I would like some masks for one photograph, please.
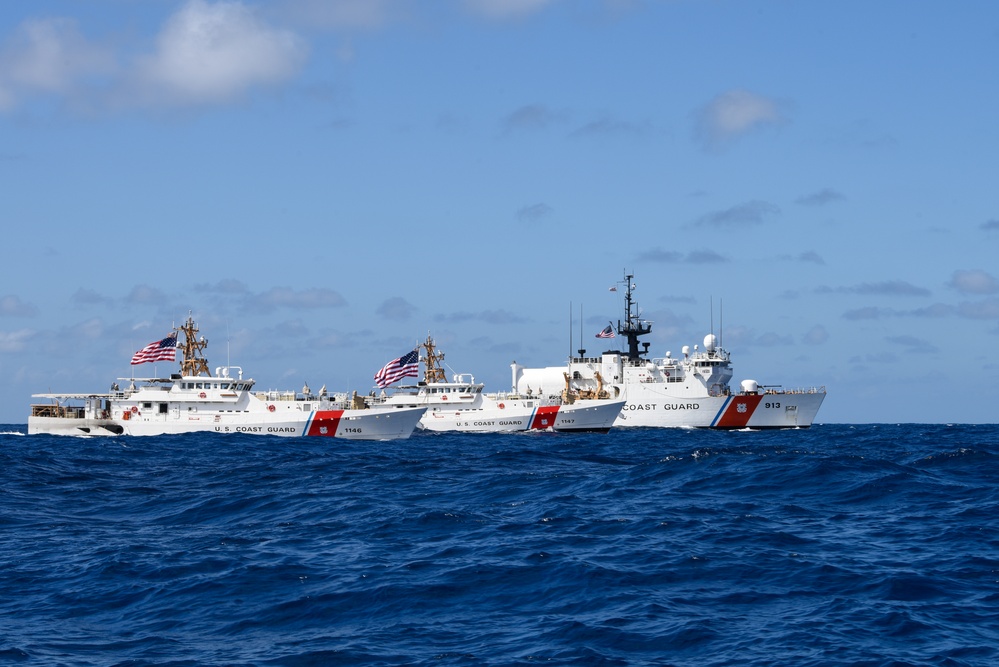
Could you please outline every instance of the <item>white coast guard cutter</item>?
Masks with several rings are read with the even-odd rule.
[[[327,393],[325,387],[316,396],[306,385],[302,391],[253,391],[255,380],[242,378],[242,368],[234,366],[219,367],[213,376],[202,353],[208,342],[196,336],[198,330],[190,317],[179,331],[185,334],[181,371],[167,378],[118,378],[128,387],[122,390],[116,382],[108,393],[74,394],[34,394],[34,398],[50,399],[50,403],[32,404],[28,424],[28,434],[81,435],[156,435],[201,432],[228,433],[246,433],[281,436],[320,436],[359,440],[385,440],[409,438],[425,408],[367,407],[361,397]]]
[[[777,386],[759,384],[754,380],[743,380],[736,391],[729,384],[733,374],[729,353],[719,346],[714,334],[705,335],[703,352],[683,346],[683,358],[647,358],[649,342],[639,349],[639,337],[651,332],[651,323],[639,319],[633,311],[633,275],[627,275],[625,322],[618,321],[616,332],[627,339],[628,351],[607,351],[596,357],[586,357],[582,349],[579,356],[570,358],[567,367],[527,368],[514,364],[514,386],[521,391],[547,391],[561,384],[563,376],[568,372],[572,387],[581,391],[603,386],[613,395],[626,399],[626,404],[614,426],[651,427],[687,427],[720,429],[809,427],[826,395],[825,388],[784,389]]]
[[[430,431],[488,432],[539,431],[543,430],[605,432],[612,427],[624,404],[624,399],[611,399],[608,393],[597,388],[590,392],[567,391],[562,387],[554,387],[548,392],[483,392],[484,385],[476,382],[471,374],[457,374],[447,382],[441,363],[445,355],[436,351],[435,341],[430,336],[421,346],[424,352],[419,358],[425,364],[424,380],[416,385],[398,387],[392,394],[370,397],[371,404],[427,408],[417,428]]]

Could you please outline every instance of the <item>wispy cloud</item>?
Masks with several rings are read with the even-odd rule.
[[[795,255],[781,255],[780,259],[787,261],[796,261],[809,263],[813,263],[819,265],[825,265],[825,261],[819,254],[814,251],[805,251]]]
[[[13,352],[20,352],[26,349],[30,341],[35,338],[36,332],[29,329],[22,329],[15,331],[4,331],[0,330],[0,352],[10,353]]]
[[[248,305],[264,310],[270,310],[281,307],[294,308],[334,308],[346,305],[344,298],[336,291],[325,288],[315,288],[298,291],[287,287],[276,287],[257,295],[248,298]]]
[[[0,298],[0,316],[13,317],[31,317],[37,314],[37,308],[31,304],[25,302],[15,295],[8,295]]]
[[[132,305],[161,305],[167,303],[168,299],[165,293],[160,289],[147,285],[136,285],[125,298],[125,303]]]
[[[637,261],[668,264],[679,263],[699,264],[722,263],[729,261],[729,260],[711,249],[703,250],[696,250],[685,254],[677,251],[668,251],[657,247],[640,253],[637,257]]]
[[[415,307],[402,297],[392,297],[382,302],[376,310],[377,314],[388,319],[396,321],[404,321],[409,320],[416,311]]]
[[[79,288],[71,297],[71,301],[85,306],[100,305],[109,305],[113,304],[113,299],[107,297],[92,289],[86,288]]]
[[[857,285],[832,288],[827,286],[820,287],[815,291],[819,293],[840,293],[866,295],[911,296],[928,296],[932,293],[927,289],[913,285],[905,281],[896,280],[871,283],[862,283]]]
[[[110,49],[87,40],[79,30],[76,21],[66,18],[26,19],[0,49],[0,110],[9,110],[37,95],[54,95],[62,97],[72,97],[89,84],[114,74],[116,70],[115,60]]]
[[[489,310],[477,312],[460,312],[448,314],[441,314],[436,316],[435,320],[439,322],[455,322],[479,321],[491,324],[515,324],[526,323],[526,319],[508,311],[502,309],[498,310]]]
[[[543,218],[548,216],[553,212],[553,208],[544,203],[537,203],[537,204],[521,207],[516,213],[517,219],[523,222],[537,222]]]
[[[975,302],[965,302],[958,304],[956,311],[960,316],[972,319],[999,319],[999,298],[991,298]]]
[[[845,319],[854,321],[861,320],[873,320],[892,316],[896,312],[891,309],[876,307],[862,307],[864,308],[852,309],[847,311],[841,316]]]
[[[249,287],[242,281],[235,279],[224,279],[212,284],[199,284],[194,287],[196,291],[229,295],[241,295],[250,293]]]
[[[887,336],[885,340],[894,346],[906,348],[908,352],[921,353],[934,353],[939,351],[937,347],[923,339],[908,335]]]
[[[564,123],[567,117],[565,113],[554,111],[543,105],[532,104],[523,106],[515,110],[502,119],[501,124],[502,131],[507,134],[519,131],[532,130],[543,130],[555,125]]]
[[[963,302],[955,306],[942,303],[937,303],[927,307],[912,309],[899,309],[883,307],[867,307],[849,310],[843,313],[842,318],[849,320],[872,320],[886,318],[916,318],[939,319],[956,316],[968,319],[985,320],[999,320],[999,298],[991,298],[978,301]]]
[[[999,219],[991,219],[987,221],[980,224],[978,228],[988,231],[999,231]]]
[[[845,196],[839,192],[828,188],[816,192],[802,197],[795,200],[797,204],[808,206],[821,206],[836,202],[845,200]]]
[[[815,264],[824,265],[825,263],[824,259],[817,253],[813,251],[807,251],[799,254],[798,256],[798,260],[804,262],[814,263]]]
[[[725,147],[743,136],[762,128],[778,126],[788,122],[775,100],[746,90],[732,90],[719,95],[697,111],[694,132],[696,138],[705,150],[714,151]]]
[[[976,269],[974,270],[961,270],[955,271],[948,285],[950,287],[960,292],[967,294],[991,294],[999,292],[999,280],[983,270]]]
[[[577,128],[570,133],[570,138],[586,138],[619,136],[638,137],[649,134],[651,127],[648,123],[636,123],[609,117],[603,117],[587,123]]]
[[[696,226],[725,227],[735,227],[762,224],[770,218],[779,214],[781,210],[776,205],[758,200],[753,200],[721,210],[708,213],[695,220],[692,224]]]
[[[802,336],[802,342],[808,345],[819,345],[827,342],[829,338],[829,334],[825,327],[821,325],[816,325]]]

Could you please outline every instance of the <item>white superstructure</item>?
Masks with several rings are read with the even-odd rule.
[[[242,369],[234,366],[216,368],[214,376],[209,372],[207,361],[199,354],[208,345],[204,338],[198,339],[196,326],[190,318],[180,330],[186,337],[180,373],[171,374],[169,378],[119,378],[127,387],[121,389],[116,381],[107,393],[81,394],[34,394],[34,398],[49,399],[49,403],[32,404],[28,424],[28,434],[83,435],[157,435],[199,432],[246,433],[292,437],[309,435],[361,440],[390,440],[410,437],[425,408],[368,407],[357,395],[328,394],[325,387],[314,395],[307,385],[300,391],[254,391],[255,380],[242,378]]]
[[[589,358],[583,354],[570,358],[567,367],[527,368],[514,364],[514,387],[519,391],[547,391],[562,384],[567,372],[572,389],[585,391],[602,385],[614,396],[625,399],[626,403],[614,426],[651,427],[689,427],[722,429],[807,427],[811,425],[826,394],[825,387],[787,389],[771,385],[761,385],[754,380],[744,380],[734,389],[730,384],[733,374],[729,353],[720,347],[714,334],[705,335],[702,349],[684,346],[681,357],[674,357],[669,353],[659,358],[648,358],[649,342],[639,349],[639,337],[651,332],[651,323],[640,320],[633,312],[633,275],[627,275],[625,322],[618,321],[617,332],[627,339],[628,351],[607,351]]]
[[[440,364],[444,355],[438,352],[432,337],[422,344],[424,354],[420,358],[425,364],[424,380],[416,385],[399,387],[391,393],[371,398],[372,404],[427,408],[417,427],[431,431],[487,432],[505,432],[538,430],[606,432],[611,428],[624,405],[624,399],[610,399],[606,392],[566,392],[563,386],[545,393],[516,391],[485,393],[483,383],[476,383],[472,374],[456,374],[448,381]]]

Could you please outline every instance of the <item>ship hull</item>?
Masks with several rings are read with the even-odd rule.
[[[618,427],[677,427],[719,429],[745,429],[810,428],[825,397],[825,392],[784,392],[753,394],[737,394],[720,396],[684,397],[673,396],[656,386],[628,385],[626,403],[614,425]]]
[[[228,412],[215,413],[205,410],[194,416],[175,411],[171,413],[146,415],[139,412],[124,411],[118,419],[95,419],[68,417],[29,417],[28,433],[79,436],[149,436],[197,433],[238,433],[287,437],[315,436],[354,440],[383,440],[406,439],[412,434],[424,412],[422,408],[411,409],[363,410],[340,410],[290,411],[286,414],[268,412],[257,415]]]
[[[624,405],[624,401],[583,401],[568,405],[552,405],[532,407],[525,404],[531,401],[505,400],[491,406],[472,409],[457,409],[445,407],[430,408],[420,421],[419,429],[441,432],[448,431],[484,433],[530,431],[588,432],[606,433],[614,424]]]

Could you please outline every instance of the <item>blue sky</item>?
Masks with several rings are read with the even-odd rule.
[[[836,2],[664,0],[277,0],[269,2],[39,0],[0,8],[0,159],[4,258],[0,274],[0,423],[25,423],[32,392],[99,391],[132,372],[130,355],[193,313],[209,343],[209,363],[241,365],[262,389],[317,388],[371,390],[376,369],[432,333],[454,372],[472,372],[492,390],[510,386],[509,364],[557,365],[582,341],[590,353],[608,346],[593,335],[623,312],[622,296],[607,289],[633,271],[642,315],[653,322],[652,356],[699,343],[713,325],[733,357],[736,381],[828,388],[819,422],[995,422],[999,360],[999,202],[996,184],[999,141],[999,7],[993,2]]]

